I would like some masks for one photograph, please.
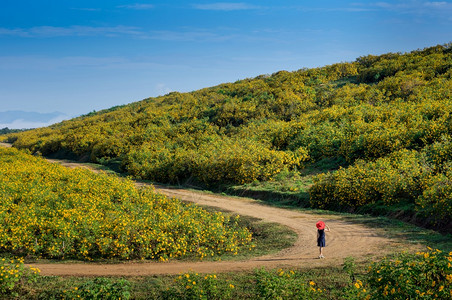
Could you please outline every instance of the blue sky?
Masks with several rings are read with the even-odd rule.
[[[200,0],[174,1],[101,1],[69,0],[41,1],[0,0],[0,111],[20,110],[44,113],[61,112],[66,118],[175,91],[185,92],[281,70],[293,71],[306,67],[316,67],[343,61],[353,61],[359,56],[392,52],[404,52],[452,41],[452,1],[403,0],[399,1],[283,1],[204,1]],[[12,128],[40,126],[45,124],[16,123]]]

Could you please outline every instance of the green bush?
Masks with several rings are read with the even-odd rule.
[[[277,270],[267,270],[263,268],[255,271],[256,284],[256,294],[259,299],[276,299],[280,300],[285,299],[322,299],[323,297],[324,290],[317,287],[315,281],[310,281],[306,282],[299,274],[293,271],[285,271],[281,269]]]
[[[452,299],[452,252],[446,253],[429,248],[426,252],[419,252],[415,254],[403,254],[399,255],[394,258],[387,258],[373,264],[369,269],[367,285],[369,291],[370,299]]]
[[[233,299],[232,294],[235,286],[227,281],[223,281],[217,278],[216,274],[201,275],[197,273],[187,273],[179,275],[175,280],[175,285],[173,285],[168,290],[163,293],[163,298],[166,299],[228,299]]]
[[[118,279],[116,280],[100,277],[99,277],[85,281],[80,284],[64,290],[57,289],[47,290],[43,291],[39,296],[40,299],[57,299],[66,300],[75,299],[110,300],[128,300],[131,296],[131,285],[129,281],[124,279]]]
[[[416,151],[403,150],[382,158],[368,162],[360,160],[350,167],[341,169],[332,173],[321,174],[314,178],[314,185],[310,188],[311,202],[313,206],[323,208],[347,208],[352,210],[364,205],[371,204],[380,201],[387,205],[391,205],[397,203],[402,200],[414,203],[416,198],[422,194],[422,179],[429,174],[429,170],[426,165],[424,156]]]
[[[25,266],[22,259],[10,259],[2,258],[0,261],[0,297],[4,296],[5,298],[13,297],[17,297],[19,294],[21,289],[26,285],[36,281],[39,275],[39,270],[35,268],[30,268]]]
[[[440,173],[428,178],[425,183],[426,188],[424,190],[421,196],[416,199],[416,204],[418,205],[420,213],[432,221],[437,228],[446,228],[450,225],[452,213],[452,170],[450,169],[445,173]]]
[[[122,279],[115,281],[105,278],[95,278],[94,280],[86,282],[77,289],[72,292],[72,297],[79,297],[82,299],[130,299],[130,284],[128,280]]]

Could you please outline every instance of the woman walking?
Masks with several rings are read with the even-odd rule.
[[[319,221],[316,223],[317,231],[317,245],[319,248],[319,259],[325,258],[324,257],[323,253],[323,249],[326,245],[325,238],[325,232],[329,232],[331,230],[330,229],[323,221]]]

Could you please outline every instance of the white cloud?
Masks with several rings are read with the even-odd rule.
[[[247,10],[260,9],[263,7],[240,2],[241,3],[220,2],[215,2],[217,3],[203,4],[194,4],[193,7],[200,10],[207,10],[222,11],[226,11]]]
[[[22,29],[16,29],[0,28],[0,36],[2,35],[19,36],[24,36],[25,34],[24,30]]]
[[[444,2],[426,2],[425,5],[426,6],[436,7],[441,8],[447,6],[451,7],[451,4],[443,1]]]
[[[231,38],[233,36],[229,35],[216,33],[208,30],[196,29],[190,29],[192,30],[171,31],[167,30],[155,31],[150,31],[146,38],[158,40],[173,41],[223,41]]]
[[[387,2],[377,2],[369,5],[379,8],[390,10],[401,11],[411,13],[415,12],[420,13],[435,12],[442,11],[440,12],[448,11],[452,10],[452,3],[443,1],[426,1],[413,0],[409,1]]]
[[[12,29],[6,28],[0,28],[0,36],[3,35],[15,36],[31,38],[40,37],[49,37],[82,36],[107,36],[111,37],[120,35],[139,36],[143,34],[138,27],[125,26],[103,27],[79,26],[74,25],[69,27],[41,26],[26,28],[16,28]]]
[[[309,7],[305,5],[297,5],[282,7],[278,7],[278,9],[291,10],[297,10],[305,12],[348,12],[352,13],[357,12],[357,13],[374,11],[377,10],[373,7],[369,7],[368,3],[364,4],[365,3],[350,3],[350,6],[344,7],[340,6],[334,7],[336,6],[314,7]]]
[[[134,3],[136,4],[122,5],[117,7],[120,8],[124,8],[138,10],[144,10],[153,9],[155,6],[151,4],[146,4]]]
[[[0,36],[11,36],[27,38],[41,38],[76,37],[98,36],[109,37],[129,37],[143,39],[150,39],[166,41],[223,41],[229,39],[234,35],[219,33],[212,30],[185,28],[178,30],[161,30],[145,31],[140,28],[128,26],[102,27],[76,26],[65,27],[43,26],[29,28],[0,28]]]
[[[71,71],[69,72],[103,70],[119,71],[123,70],[128,71],[133,70],[138,71],[143,70],[147,71],[152,70],[168,71],[169,69],[174,70],[180,70],[186,68],[185,62],[176,62],[172,59],[162,60],[151,56],[147,57],[134,58],[124,57],[93,57],[83,56],[61,57],[37,56],[0,56],[0,82],[3,74],[8,74],[8,72],[53,72],[57,71],[62,72]],[[2,94],[0,94],[0,104],[1,98]]]
[[[164,95],[169,93],[173,91],[172,89],[167,86],[167,85],[163,83],[160,83],[155,86],[155,90],[156,90],[158,95]]]
[[[101,9],[97,8],[71,8],[72,10],[87,11],[101,11]]]
[[[45,122],[40,122],[28,121],[23,119],[19,119],[12,121],[14,122],[6,123],[0,123],[0,128],[19,129],[29,129],[33,128],[46,127],[59,122],[70,119],[71,118],[65,115],[62,115],[55,118]]]

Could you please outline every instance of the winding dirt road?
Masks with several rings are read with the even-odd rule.
[[[156,187],[156,191],[166,195],[199,204],[218,208],[239,214],[258,218],[265,222],[279,223],[292,229],[298,237],[294,245],[276,254],[262,256],[242,261],[192,262],[173,261],[169,262],[127,262],[116,264],[84,263],[74,263],[32,264],[40,269],[42,275],[73,276],[138,276],[164,274],[177,274],[190,271],[204,273],[214,273],[245,270],[250,270],[261,267],[290,267],[294,268],[303,267],[316,267],[336,265],[342,264],[345,257],[352,256],[357,260],[372,257],[378,257],[403,247],[408,250],[401,240],[386,238],[382,230],[355,223],[348,222],[339,216],[314,214],[262,205],[257,201],[245,198],[230,197],[172,188]],[[316,232],[315,223],[319,220],[324,220],[332,230],[326,234],[327,246],[325,250],[326,259],[318,259],[318,249],[316,245]],[[90,167],[82,164],[56,160],[49,161],[60,163],[68,167]],[[137,182],[138,187],[146,184]],[[409,247],[417,248],[416,244]]]

